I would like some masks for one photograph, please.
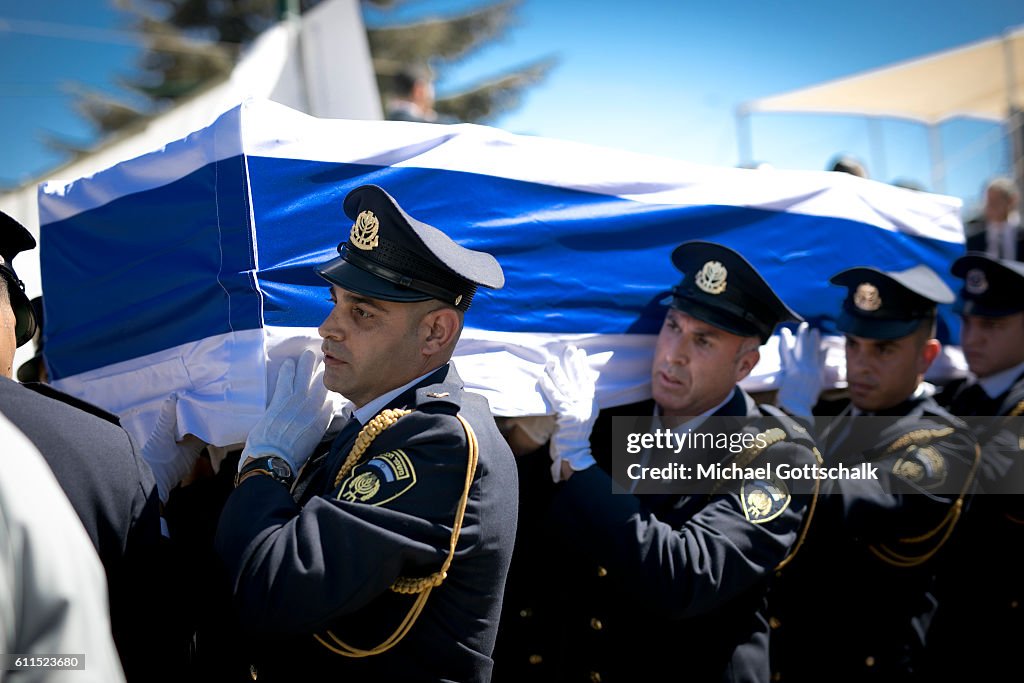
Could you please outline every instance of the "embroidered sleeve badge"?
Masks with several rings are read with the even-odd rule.
[[[410,458],[400,449],[373,456],[369,461],[356,466],[340,484],[337,499],[349,502],[355,502],[378,506],[393,501],[413,488],[417,480],[415,470]]]
[[[783,482],[775,477],[768,480],[761,480],[745,481],[742,485],[740,491],[740,500],[745,517],[754,524],[761,524],[776,518],[787,508],[791,500],[791,495]]]

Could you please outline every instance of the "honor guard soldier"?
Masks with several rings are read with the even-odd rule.
[[[316,268],[329,285],[334,308],[319,329],[326,367],[322,368],[311,350],[283,364],[267,413],[249,434],[239,465],[237,484],[222,513],[215,546],[232,577],[237,608],[243,628],[251,633],[251,676],[259,680],[313,680],[323,676],[356,681],[487,681],[491,675],[492,653],[517,520],[517,484],[514,460],[495,423],[485,399],[467,391],[450,360],[477,286],[502,287],[504,274],[493,256],[461,247],[442,232],[411,217],[379,186],[361,186],[348,193],[343,208],[354,223],[336,258]],[[354,412],[326,453],[306,462],[327,428],[331,409],[324,405],[328,388],[349,398]]]
[[[650,494],[617,489],[622,461],[613,458],[613,421],[684,434],[697,427],[735,437],[742,432],[765,439],[759,447],[724,454],[705,447],[689,448],[674,456],[676,465],[713,461],[724,466],[759,467],[771,462],[810,467],[818,462],[812,440],[798,423],[769,406],[765,415],[738,384],[760,360],[759,349],[780,322],[801,320],[741,255],[722,245],[696,241],[675,248],[671,261],[684,275],[670,297],[651,366],[652,400],[597,412],[594,375],[583,351],[572,346],[547,367],[540,386],[558,415],[549,453],[526,454],[522,459],[543,458],[548,481],[558,481],[549,503],[524,492],[520,505],[545,506],[524,512],[523,519],[543,520],[531,534],[549,534],[540,541],[526,537],[514,561],[496,659],[496,680],[654,681],[667,674],[697,681],[768,681],[768,627],[765,611],[766,586],[776,569],[793,555],[809,521],[812,496],[795,492],[777,477],[743,478],[726,486],[710,477],[687,492],[645,485]],[[521,548],[545,548],[544,555],[528,556]],[[545,482],[522,482],[542,491]],[[665,453],[648,452],[650,464]],[[521,473],[534,469],[524,462]]]
[[[1019,668],[1017,651],[1024,638],[1024,581],[1020,570],[1024,555],[1024,398],[1024,262],[994,259],[983,253],[969,253],[954,261],[951,272],[963,281],[954,309],[961,315],[961,344],[971,373],[967,379],[950,383],[937,398],[953,413],[965,419],[976,434],[983,452],[978,475],[981,494],[974,499],[970,515],[965,518],[965,533],[959,535],[953,568],[943,576],[930,663],[937,675],[969,674],[973,678],[998,679]],[[965,651],[975,656],[963,657]]]
[[[817,431],[826,466],[871,464],[878,476],[871,479],[829,479],[830,495],[822,498],[803,552],[774,586],[772,599],[774,677],[783,681],[907,680],[920,673],[928,628],[935,606],[933,581],[947,553],[972,489],[979,450],[965,424],[937,405],[922,377],[942,349],[935,337],[937,304],[953,302],[953,294],[938,275],[923,265],[895,273],[862,266],[833,275],[831,283],[848,288],[836,326],[846,337],[846,369],[851,404]]]

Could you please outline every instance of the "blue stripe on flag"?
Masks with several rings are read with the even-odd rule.
[[[504,290],[482,290],[467,317],[468,326],[495,331],[566,333],[652,333],[658,330],[665,310],[657,303],[680,276],[670,262],[671,249],[687,239],[708,239],[734,247],[752,262],[790,305],[827,331],[834,331],[834,319],[846,290],[828,284],[829,277],[844,268],[862,264],[897,270],[925,262],[955,287],[947,265],[962,252],[962,245],[888,231],[851,220],[734,206],[674,206],[643,203],[617,197],[471,173],[407,167],[385,167],[250,157],[253,204],[261,260],[260,287],[266,294],[266,324],[285,326],[318,326],[329,310],[326,293],[306,292],[303,287],[324,287],[311,272],[314,265],[336,255],[336,243],[346,238],[351,221],[342,212],[342,200],[351,189],[366,182],[382,185],[416,218],[441,228],[465,246],[493,253],[507,274]],[[958,334],[958,320],[943,306],[944,332]]]
[[[57,379],[229,331],[260,328],[259,302],[250,272],[254,268],[244,158],[234,157],[211,164],[167,185],[116,199],[109,203],[42,227],[40,248],[42,283],[46,296],[47,359],[52,376]]]

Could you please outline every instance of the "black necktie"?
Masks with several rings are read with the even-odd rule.
[[[347,422],[332,442],[327,464],[327,471],[333,476],[338,470],[350,451],[354,441],[362,427],[362,425],[357,418],[353,415]]]
[[[328,452],[308,462],[302,472],[292,491],[293,496],[300,505],[305,505],[313,496],[325,494],[333,489],[333,479],[349,451],[362,426],[356,418],[352,416],[332,441]]]

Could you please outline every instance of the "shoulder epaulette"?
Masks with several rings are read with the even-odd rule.
[[[950,426],[933,429],[920,429],[905,433],[897,438],[889,444],[885,451],[888,454],[905,449],[912,445],[917,446],[924,446],[929,444],[933,441],[939,439],[952,435],[955,431],[954,427]]]

